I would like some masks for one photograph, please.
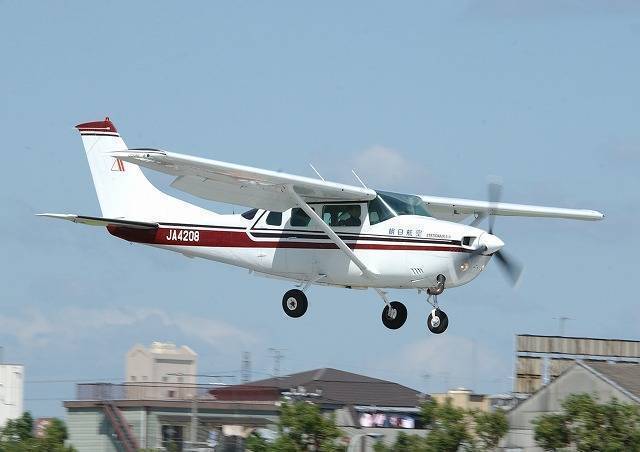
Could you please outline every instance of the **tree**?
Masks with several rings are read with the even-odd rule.
[[[323,415],[317,405],[305,402],[296,402],[294,403],[283,403],[281,407],[279,430],[280,435],[276,443],[280,450],[320,450],[329,452],[337,449],[336,440],[342,435],[336,424],[333,416],[327,417]]]
[[[555,451],[561,448],[568,447],[570,443],[570,433],[567,424],[566,416],[562,414],[545,414],[540,416],[533,421],[534,427],[534,438],[537,444],[543,449],[547,451]]]
[[[544,414],[534,421],[534,437],[540,447],[552,451],[572,445],[580,452],[596,452],[632,451],[640,452],[640,409],[639,405],[622,403],[615,399],[605,403],[600,403],[592,396],[588,394],[571,394],[562,403],[562,414]]]
[[[45,430],[42,438],[35,438],[33,435],[33,418],[29,412],[25,412],[22,417],[17,419],[8,421],[6,425],[2,430],[0,445],[0,452],[75,452],[74,448],[70,446],[65,446],[64,443],[67,438],[67,431],[66,426],[62,420],[55,418],[51,419],[50,423]]]
[[[252,452],[268,452],[270,449],[269,443],[256,432],[252,432],[246,439],[244,444],[246,449]]]
[[[23,414],[20,418],[8,420],[5,426],[2,430],[2,437],[3,441],[8,441],[19,442],[26,441],[33,437],[33,418],[29,411],[23,413]]]
[[[381,441],[376,442],[373,447],[375,452],[420,452],[425,450],[424,438],[414,435],[407,434],[403,432],[399,432],[395,442],[392,446],[387,446]]]
[[[465,410],[453,406],[449,398],[444,404],[439,404],[433,400],[424,403],[421,408],[421,413],[423,421],[426,425],[431,427],[431,431],[424,442],[427,451],[440,452],[456,452],[462,444],[467,442],[471,439],[467,430],[466,414]]]
[[[500,440],[508,431],[508,422],[506,416],[503,411],[499,410],[500,411],[488,412],[482,412],[476,411],[472,413],[475,424],[475,436],[479,441],[481,447],[485,450],[493,450],[497,448]]]

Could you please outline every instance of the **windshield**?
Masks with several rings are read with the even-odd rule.
[[[419,196],[388,192],[378,191],[378,196],[373,200],[369,202],[369,210],[370,224],[375,224],[386,220],[395,216],[410,215],[414,215],[430,217],[430,215],[423,200]]]

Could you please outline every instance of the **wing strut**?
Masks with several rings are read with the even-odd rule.
[[[317,224],[329,237],[350,259],[362,272],[364,276],[371,279],[375,278],[375,273],[365,265],[365,264],[344,242],[321,218],[302,198],[295,190],[292,185],[285,185],[284,187],[289,194],[295,201],[305,212],[308,216],[314,220]]]

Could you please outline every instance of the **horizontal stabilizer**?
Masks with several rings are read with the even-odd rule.
[[[39,216],[60,219],[92,226],[101,226],[105,227],[110,225],[119,226],[123,226],[140,229],[155,229],[159,227],[158,223],[143,222],[120,219],[115,219],[98,217],[84,216],[72,214],[65,214],[44,213],[36,215]]]

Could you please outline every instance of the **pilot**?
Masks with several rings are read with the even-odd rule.
[[[360,209],[358,205],[353,205],[348,207],[347,213],[347,217],[339,222],[338,226],[360,226],[361,222],[360,221]]]

